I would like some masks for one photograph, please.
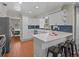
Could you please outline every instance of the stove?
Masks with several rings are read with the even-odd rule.
[[[6,48],[5,43],[6,45],[6,39],[5,35],[0,35],[0,56],[4,56],[6,52]]]

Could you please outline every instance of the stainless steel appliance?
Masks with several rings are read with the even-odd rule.
[[[4,56],[6,52],[6,46],[5,48],[6,43],[6,39],[5,35],[0,35],[0,56]]]

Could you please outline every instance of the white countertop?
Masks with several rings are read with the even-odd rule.
[[[20,29],[15,29],[15,31],[20,31]]]
[[[45,42],[48,42],[56,39],[60,39],[68,36],[72,36],[72,33],[62,32],[57,31],[53,31],[51,32],[50,33],[52,33],[53,32],[56,33],[58,35],[55,36],[54,34],[53,36],[49,35],[49,34],[49,32],[46,33],[42,33],[34,35],[33,36]]]
[[[1,35],[0,36],[4,36],[5,38],[5,35],[3,34]]]

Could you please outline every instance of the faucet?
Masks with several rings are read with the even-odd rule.
[[[53,28],[53,29],[58,31],[59,29],[58,25],[54,25]]]

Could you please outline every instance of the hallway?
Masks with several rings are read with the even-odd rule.
[[[28,41],[21,42],[19,37],[13,37],[11,38],[10,47],[10,52],[5,55],[7,57],[32,57],[33,55],[33,40],[32,39]]]

